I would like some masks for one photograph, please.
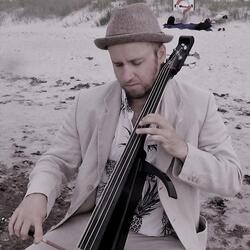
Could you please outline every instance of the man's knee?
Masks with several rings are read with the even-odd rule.
[[[33,244],[24,250],[55,250],[55,248],[53,248],[50,246],[42,242],[38,243],[40,244]]]

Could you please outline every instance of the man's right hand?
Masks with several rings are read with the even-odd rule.
[[[47,198],[44,194],[38,193],[34,193],[25,197],[18,207],[16,209],[12,215],[9,222],[8,228],[10,236],[14,235],[14,234],[24,240],[28,238],[28,233],[32,225],[35,231],[34,234],[34,243],[38,243],[42,240],[43,234],[43,230],[42,225],[47,213]]]

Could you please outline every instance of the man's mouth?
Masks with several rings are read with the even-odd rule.
[[[127,84],[124,86],[128,87],[132,87],[140,85],[139,83],[129,83],[131,84]]]

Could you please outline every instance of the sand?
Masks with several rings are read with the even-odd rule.
[[[11,24],[0,27],[0,172],[0,249],[24,249],[30,242],[22,242],[17,239],[9,239],[6,228],[7,219],[21,200],[26,190],[28,174],[34,166],[36,161],[49,146],[75,96],[80,89],[93,88],[113,80],[114,76],[107,52],[99,50],[93,45],[93,39],[104,35],[106,27],[97,27],[90,21],[76,24],[67,20],[67,26],[64,21],[55,21],[27,24]],[[214,93],[221,114],[232,137],[234,147],[240,159],[244,172],[244,181],[241,192],[232,198],[220,197],[213,194],[204,194],[202,198],[202,212],[208,220],[209,226],[208,249],[250,249],[250,111],[250,74],[248,69],[250,60],[250,41],[249,23],[231,21],[223,25],[226,31],[218,31],[216,25],[212,31],[199,31],[171,29],[163,31],[175,35],[173,42],[166,46],[169,55],[176,46],[180,35],[193,35],[196,39],[190,55],[186,60],[186,64],[176,77],[177,80],[186,81],[198,86],[208,89]],[[72,187],[64,187],[63,195],[57,201],[55,208],[46,225],[46,229],[61,218],[68,205],[69,197]],[[159,18],[162,25],[166,20]]]

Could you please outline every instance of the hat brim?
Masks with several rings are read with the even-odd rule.
[[[124,34],[118,35],[102,38],[95,39],[94,42],[97,47],[104,50],[107,50],[109,46],[126,43],[137,42],[151,42],[162,43],[166,43],[170,42],[173,38],[174,37],[161,32],[159,33],[149,33],[129,34]]]

